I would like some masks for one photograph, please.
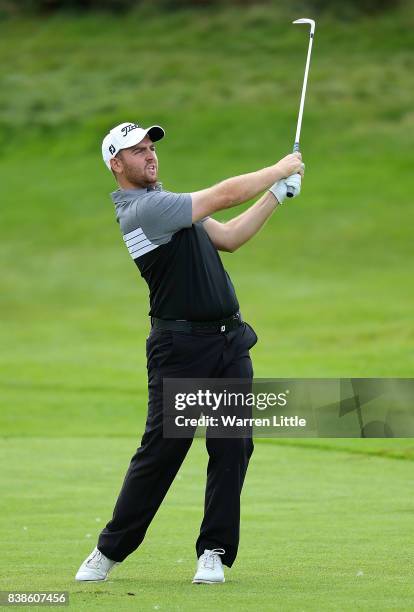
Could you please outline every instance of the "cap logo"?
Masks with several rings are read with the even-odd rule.
[[[140,128],[139,124],[130,124],[121,128],[123,135],[125,138],[129,132],[135,129]]]
[[[111,144],[109,148],[109,152],[113,155],[114,155],[116,150],[114,146],[114,145]]]

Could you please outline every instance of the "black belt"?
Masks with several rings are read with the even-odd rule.
[[[238,311],[237,313],[228,318],[216,321],[195,321],[167,320],[151,317],[151,324],[152,328],[164,330],[179,331],[193,333],[201,332],[210,333],[224,333],[237,328],[241,325],[243,321],[240,313]]]

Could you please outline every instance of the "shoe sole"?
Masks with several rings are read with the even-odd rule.
[[[213,581],[198,579],[192,581],[192,584],[222,584],[226,581],[225,580],[224,578],[222,581]]]
[[[75,581],[82,582],[102,582],[106,581],[108,577],[106,577],[102,579],[81,579],[75,578]]]

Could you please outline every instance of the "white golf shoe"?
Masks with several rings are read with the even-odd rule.
[[[118,563],[109,559],[104,555],[96,547],[82,564],[77,573],[75,579],[78,581],[101,581],[106,580],[108,574],[115,565],[118,565]]]
[[[192,582],[194,584],[207,584],[224,583],[225,581],[223,566],[220,556],[224,554],[225,550],[221,548],[217,548],[211,550],[205,549],[203,554],[199,557],[198,562],[197,570]]]

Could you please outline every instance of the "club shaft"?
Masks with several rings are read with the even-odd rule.
[[[304,105],[306,93],[307,84],[310,62],[312,48],[313,42],[313,34],[311,31],[310,36],[308,50],[306,63],[304,77],[302,90],[299,110],[295,140],[296,151],[299,149],[299,145],[301,130],[302,121]]]

